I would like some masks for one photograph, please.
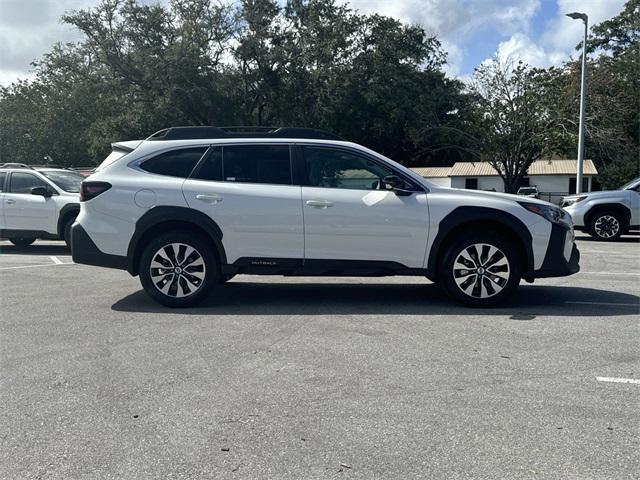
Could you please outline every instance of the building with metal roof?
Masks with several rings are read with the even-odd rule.
[[[488,162],[457,162],[451,167],[416,167],[411,169],[433,183],[443,186],[503,192],[504,184],[496,169]],[[576,191],[575,184],[577,169],[577,160],[557,159],[544,159],[533,162],[528,170],[528,175],[523,179],[522,186],[537,186],[541,198],[551,201],[559,201],[560,197]],[[593,160],[584,160],[583,171],[583,191],[592,191],[592,178],[598,174]]]

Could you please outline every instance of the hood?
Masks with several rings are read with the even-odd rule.
[[[443,187],[438,187],[439,190],[446,191],[453,191],[460,195],[462,195],[471,198],[485,199],[490,198],[497,198],[508,201],[533,203],[543,205],[549,205],[558,206],[549,202],[531,197],[520,195],[497,192],[493,192],[478,190],[473,190],[453,188]]]
[[[589,199],[606,198],[610,198],[618,195],[622,195],[624,191],[622,190],[614,190],[610,191],[586,192],[583,193],[568,195],[562,198],[566,199],[571,199],[579,197],[585,197]]]

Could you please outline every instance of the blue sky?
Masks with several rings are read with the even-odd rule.
[[[430,34],[437,35],[449,55],[446,70],[449,75],[467,79],[475,67],[495,54],[541,67],[560,64],[571,56],[578,56],[573,47],[581,40],[583,29],[581,22],[564,17],[566,12],[579,11],[588,13],[591,23],[598,23],[615,15],[622,10],[625,0],[339,0],[364,13],[378,13],[391,16],[410,23],[422,25]],[[6,85],[17,79],[31,76],[29,63],[49,50],[53,42],[78,40],[81,36],[74,29],[59,23],[58,18],[67,10],[85,8],[96,5],[99,0],[0,0],[0,84]],[[149,3],[156,0],[140,0]],[[168,0],[158,0],[164,4]]]
[[[487,58],[492,56],[500,42],[507,38],[489,23],[485,27],[480,30],[469,38],[462,44],[465,54],[460,66],[461,72],[465,74],[471,73],[475,67]],[[539,38],[544,32],[548,24],[556,17],[557,5],[551,1],[547,1],[540,4],[531,18],[528,32],[531,38]]]

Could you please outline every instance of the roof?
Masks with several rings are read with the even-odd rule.
[[[412,168],[412,170],[424,177],[428,178],[445,177],[465,177],[496,176],[498,173],[489,162],[481,162],[457,162],[451,167],[424,167]],[[577,160],[558,159],[558,160],[545,159],[533,162],[529,168],[528,175],[576,175],[577,171]],[[597,175],[598,172],[592,160],[584,160],[583,171],[583,175]]]
[[[342,138],[332,133],[316,129],[296,127],[281,127],[247,126],[220,127],[208,126],[180,126],[166,128],[151,135],[145,140],[156,141],[202,139],[235,138],[289,138],[335,140],[343,140]]]
[[[438,177],[448,177],[451,167],[416,167],[410,169],[423,177],[435,178]]]

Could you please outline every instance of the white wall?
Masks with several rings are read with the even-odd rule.
[[[425,177],[425,179],[434,184],[437,185],[445,187],[451,187],[451,178],[449,177]]]
[[[504,184],[501,178],[497,175],[495,176],[464,177],[452,177],[451,182],[451,186],[454,188],[460,188],[464,189],[465,187],[466,178],[477,178],[478,182],[478,190],[491,190],[493,189],[497,192],[504,192]]]
[[[566,175],[531,175],[529,178],[530,185],[537,187],[539,191],[546,192],[560,192],[567,193],[569,188],[569,180],[570,176]]]

